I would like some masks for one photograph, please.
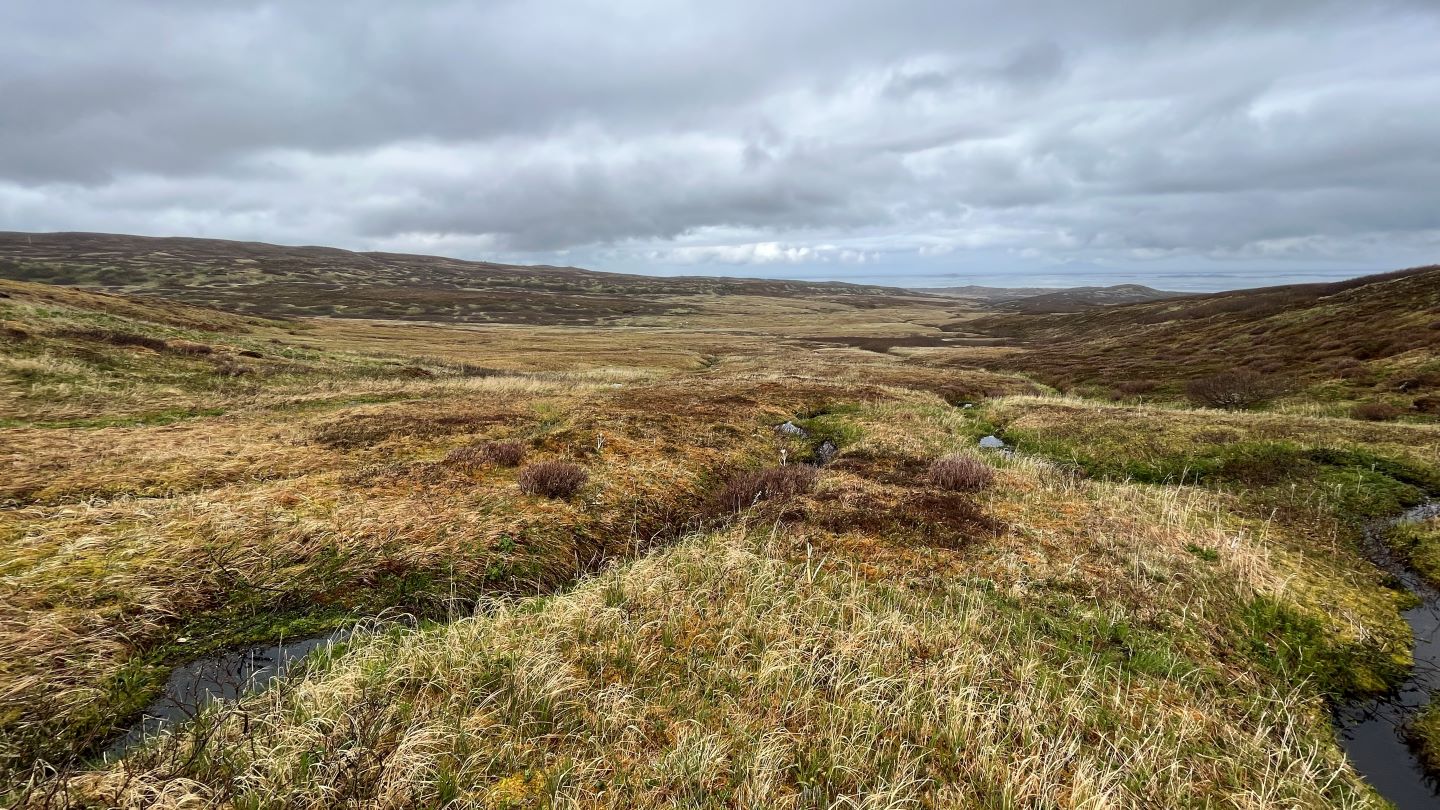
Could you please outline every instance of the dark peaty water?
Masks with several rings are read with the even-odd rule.
[[[1440,690],[1440,592],[1402,562],[1385,543],[1382,536],[1388,524],[1374,527],[1366,534],[1367,553],[1380,568],[1398,579],[1421,600],[1421,604],[1403,614],[1415,635],[1414,668],[1410,676],[1394,693],[1377,699],[1342,707],[1337,713],[1342,745],[1354,766],[1379,793],[1401,810],[1440,807],[1440,785],[1426,775],[1404,738],[1404,725],[1428,703],[1431,690]],[[1432,503],[1409,510],[1394,523],[1421,520],[1440,513],[1440,503]]]
[[[251,647],[200,659],[175,668],[169,676],[162,695],[145,709],[141,718],[121,737],[106,747],[103,753],[105,760],[113,760],[154,733],[190,719],[214,700],[235,700],[244,694],[264,691],[275,678],[283,677],[290,667],[317,649],[344,639],[349,631],[341,630],[327,635]]]

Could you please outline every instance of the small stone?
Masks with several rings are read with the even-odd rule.
[[[776,432],[786,436],[804,437],[808,436],[808,432],[792,422],[788,421],[775,428]]]
[[[979,447],[987,449],[1005,449],[1006,445],[1004,441],[993,435],[989,435],[979,440]]]
[[[825,465],[831,462],[838,451],[838,449],[834,443],[827,439],[815,449],[814,456],[817,465]]]

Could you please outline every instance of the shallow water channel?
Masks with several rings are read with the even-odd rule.
[[[1394,520],[1371,527],[1366,536],[1367,555],[1383,570],[1395,577],[1420,599],[1420,604],[1402,614],[1414,633],[1414,667],[1407,680],[1393,692],[1382,697],[1341,707],[1336,715],[1342,745],[1355,768],[1386,798],[1402,810],[1440,807],[1440,784],[1426,776],[1404,737],[1404,726],[1428,703],[1431,690],[1440,690],[1440,592],[1404,563],[1387,545],[1383,536],[1389,525],[1421,520],[1440,514],[1440,501],[1413,508]]]
[[[245,694],[263,691],[311,652],[348,637],[349,630],[341,630],[326,635],[259,645],[202,658],[177,667],[171,672],[162,695],[146,707],[140,719],[103,751],[105,760],[114,760],[149,736],[190,719],[215,700],[235,700]]]
[[[1420,604],[1402,614],[1414,633],[1414,667],[1407,680],[1389,695],[1340,707],[1335,714],[1341,742],[1356,770],[1399,810],[1440,807],[1440,784],[1425,775],[1404,737],[1404,724],[1429,702],[1430,691],[1440,691],[1440,591],[1407,566],[1387,545],[1383,536],[1388,526],[1440,515],[1440,501],[1410,509],[1395,520],[1373,526],[1366,534],[1366,553],[1380,568],[1396,578],[1419,598]],[[215,700],[236,700],[244,694],[263,691],[311,652],[347,638],[349,630],[342,630],[326,635],[251,647],[203,658],[175,668],[166,683],[163,695],[146,708],[141,718],[122,736],[105,748],[104,757],[111,761],[153,734],[190,719]]]

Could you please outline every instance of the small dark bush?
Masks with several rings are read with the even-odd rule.
[[[1192,380],[1186,386],[1187,397],[1196,405],[1234,410],[1243,410],[1262,405],[1285,391],[1284,383],[1272,376],[1251,370],[1236,369]]]
[[[588,472],[578,464],[556,460],[547,460],[531,464],[521,469],[517,479],[520,488],[524,493],[558,499],[569,498],[578,492],[588,479]]]
[[[348,414],[339,416],[315,427],[309,434],[312,441],[336,449],[351,449],[373,445],[386,440],[398,437],[426,438],[474,431],[482,425],[496,421],[488,415],[467,413],[431,414],[412,412],[391,413]]]
[[[262,358],[263,356],[260,352],[248,349],[244,349],[237,352],[238,355],[242,357],[253,358]]]
[[[1123,381],[1115,385],[1115,390],[1119,393],[1126,396],[1138,396],[1150,393],[1158,387],[1158,382],[1154,380],[1144,379]]]
[[[1399,408],[1387,403],[1377,402],[1357,404],[1351,411],[1351,418],[1369,421],[1392,421],[1404,412]]]
[[[30,333],[26,330],[18,325],[7,322],[0,322],[0,335],[17,340],[25,340],[30,337]]]
[[[1416,411],[1427,414],[1440,414],[1440,396],[1422,396],[1415,399],[1412,403],[1412,408]]]
[[[819,474],[817,469],[808,465],[796,464],[737,473],[729,478],[715,498],[721,510],[733,512],[741,511],[761,501],[783,501],[813,491],[818,481]]]
[[[234,378],[248,375],[254,372],[252,369],[242,363],[227,358],[219,360],[216,364],[213,372],[218,376]]]
[[[993,471],[988,464],[972,456],[961,454],[954,454],[938,459],[929,466],[928,479],[931,485],[939,489],[949,491],[979,491],[987,488],[993,483],[994,477]]]
[[[165,340],[144,335],[93,328],[63,329],[53,333],[58,337],[95,341],[106,343],[117,346],[132,346],[146,348],[156,351],[162,351],[169,347]]]
[[[451,451],[443,460],[446,464],[464,469],[474,469],[489,464],[508,467],[516,467],[524,458],[527,449],[519,442],[503,441],[493,441],[464,446]]]

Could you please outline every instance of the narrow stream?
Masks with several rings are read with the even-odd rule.
[[[1412,508],[1397,519],[1368,528],[1365,539],[1367,555],[1383,570],[1392,575],[1420,599],[1420,604],[1402,614],[1414,633],[1414,667],[1408,679],[1389,695],[1339,708],[1337,714],[1341,743],[1354,766],[1378,792],[1401,810],[1440,807],[1440,784],[1426,776],[1404,737],[1404,725],[1428,703],[1431,690],[1440,690],[1440,592],[1404,563],[1389,547],[1383,535],[1394,524],[1423,520],[1440,514],[1440,501]]]
[[[341,630],[326,635],[261,645],[225,652],[176,667],[169,676],[162,695],[146,707],[141,717],[121,736],[103,750],[103,759],[111,762],[153,734],[193,718],[214,700],[235,700],[244,694],[264,691],[276,679],[283,677],[292,665],[300,661],[313,651],[345,639],[350,631]]]

